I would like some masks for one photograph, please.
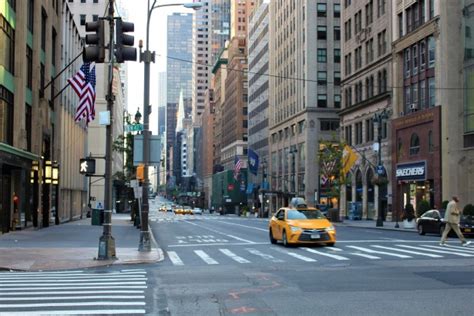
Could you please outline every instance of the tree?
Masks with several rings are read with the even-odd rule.
[[[134,178],[136,173],[136,167],[133,166],[133,139],[134,135],[130,132],[129,132],[124,135],[119,135],[116,139],[112,144],[113,150],[121,153],[125,155],[124,159],[125,161],[124,168],[123,172],[117,172],[114,176],[114,178],[119,180],[128,181]],[[124,120],[127,125],[132,125],[139,124],[139,122],[131,122],[130,116],[128,113],[124,113]]]
[[[326,178],[329,183],[329,190],[326,192],[329,198],[336,198],[339,206],[340,193],[342,185],[346,185],[346,175],[341,172],[343,165],[343,153],[345,144],[335,139],[335,136],[331,141],[320,140],[320,149],[318,155],[320,171],[320,178]]]

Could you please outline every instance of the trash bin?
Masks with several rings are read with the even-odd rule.
[[[92,209],[91,224],[91,225],[102,226],[102,225],[104,222],[104,210],[102,209]]]

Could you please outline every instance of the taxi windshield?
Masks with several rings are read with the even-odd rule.
[[[326,217],[318,210],[288,210],[287,217],[287,219],[291,220],[294,219],[322,219]]]

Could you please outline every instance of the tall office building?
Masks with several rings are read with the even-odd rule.
[[[188,61],[192,61],[192,32],[193,14],[174,13],[168,16],[167,25],[167,56],[166,89],[167,93],[166,116],[166,170],[171,171],[173,167],[173,157],[179,157],[171,151],[175,150],[177,117],[177,110],[180,94],[182,94],[185,105],[183,116],[190,115],[190,108],[185,106],[191,103],[192,93],[192,64]]]
[[[209,83],[209,45],[208,41],[209,35],[209,1],[201,1],[202,5],[202,8],[194,13],[193,22],[193,30],[192,59],[193,63],[192,74],[192,116],[194,121],[196,116],[201,114],[204,109],[205,101],[204,97]]]
[[[261,166],[268,160],[269,152],[268,140],[269,78],[267,75],[269,68],[269,6],[270,0],[258,0],[250,17],[248,30],[249,34],[248,50],[249,76],[248,122],[248,147],[258,153]],[[263,169],[261,174],[259,173],[259,180],[254,182],[260,184],[262,180]]]
[[[269,73],[273,75],[270,79],[269,107],[270,115],[269,121],[270,151],[271,158],[268,175],[271,187],[275,194],[270,200],[272,210],[287,204],[290,198],[296,195],[305,197],[308,204],[315,204],[315,193],[318,189],[319,173],[318,153],[320,149],[318,140],[325,139],[330,140],[334,133],[324,127],[338,121],[337,112],[340,106],[340,87],[335,83],[340,69],[340,63],[335,61],[335,53],[340,47],[340,19],[335,12],[337,0],[320,1],[306,0],[297,1],[283,0],[270,2],[270,37],[269,46],[270,56]],[[322,61],[317,59],[319,49],[326,49],[326,60]],[[318,3],[325,3],[325,15],[318,14]]]
[[[208,37],[209,47],[209,65],[213,66],[216,62],[222,50],[224,49],[226,41],[230,40],[230,14],[231,0],[210,0],[210,23],[209,21],[210,28]]]
[[[392,112],[392,92],[389,88],[391,84],[392,55],[391,48],[392,36],[391,5],[383,0],[345,1],[342,10],[342,19],[341,23],[343,40],[342,49],[343,62],[342,67],[342,86],[343,96],[342,109],[339,113],[341,120],[341,136],[347,144],[354,147],[359,153],[363,153],[364,157],[360,157],[346,176],[347,182],[346,186],[342,187],[340,211],[342,216],[348,216],[351,202],[363,218],[373,219],[378,218],[379,205],[385,214],[391,201],[391,183],[378,185],[374,184],[374,177],[377,173],[378,153],[378,139],[380,130],[381,155],[384,168],[391,174],[389,130],[387,122],[389,117],[385,117],[380,123],[373,118],[385,111],[388,113]],[[323,58],[319,50],[317,58]],[[327,185],[321,187],[326,190]]]

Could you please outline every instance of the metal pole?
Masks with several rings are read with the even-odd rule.
[[[376,114],[376,118],[378,125],[378,166],[381,166],[382,162],[381,161],[381,142],[382,136],[381,138],[382,122],[382,114]],[[378,201],[377,199],[378,207],[378,214],[377,218],[376,227],[382,227],[383,225],[382,211],[381,194],[381,189],[380,180],[377,185],[378,187]],[[378,176],[379,180],[383,176],[379,174]]]
[[[143,152],[144,174],[144,178],[142,186],[142,199],[141,220],[140,241],[138,251],[151,251],[151,239],[148,224],[149,203],[148,198],[148,194],[149,178],[148,174],[149,156],[150,149],[149,146],[149,114],[150,104],[149,100],[150,78],[150,71],[151,53],[149,50],[149,35],[150,17],[152,12],[150,9],[150,0],[148,0],[147,10],[146,41],[146,47],[142,57],[144,62],[144,94],[143,111],[144,121],[143,136],[144,134],[143,143]]]
[[[106,127],[106,145],[105,178],[104,213],[103,234],[100,238],[99,243],[98,260],[105,260],[116,259],[115,241],[111,234],[112,226],[112,143],[113,130],[112,128],[113,120],[113,109],[114,97],[112,92],[113,74],[114,28],[114,0],[109,0],[109,9],[108,13],[109,29],[109,62],[108,81],[107,108],[110,120],[108,125]]]

